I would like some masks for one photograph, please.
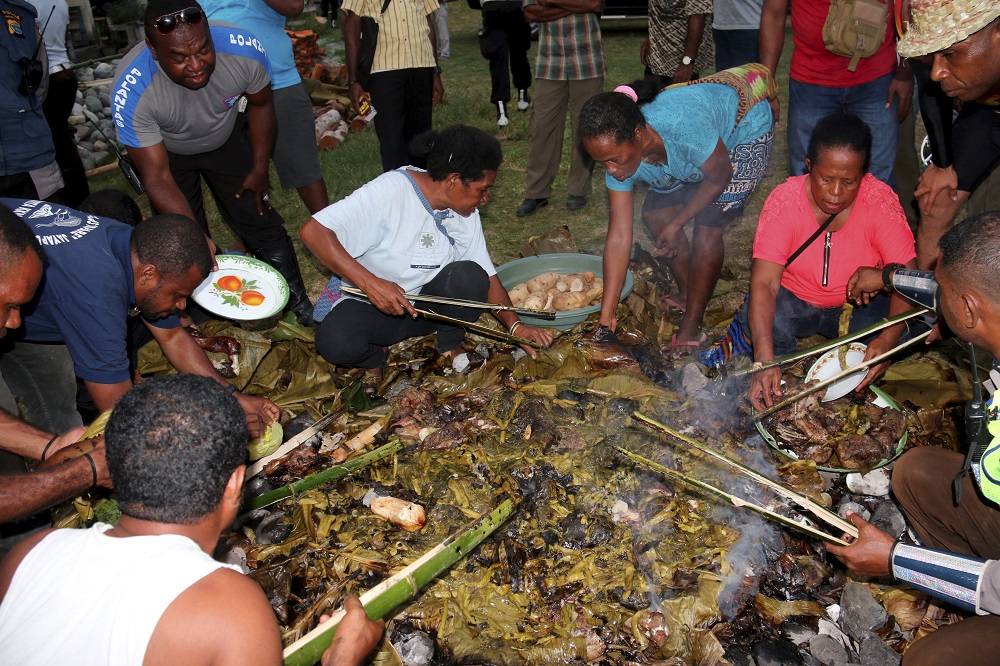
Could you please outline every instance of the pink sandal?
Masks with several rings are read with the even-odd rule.
[[[670,295],[663,295],[660,299],[662,303],[666,305],[668,309],[671,309],[683,313],[685,312],[686,308],[677,301]]]
[[[672,358],[679,358],[693,353],[699,349],[707,340],[707,334],[702,332],[697,340],[693,340],[681,341],[677,340],[676,334],[672,335],[669,345],[664,345],[661,351],[665,357]]]

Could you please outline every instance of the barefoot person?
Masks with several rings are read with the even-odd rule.
[[[705,339],[701,329],[704,312],[720,274],[724,256],[723,236],[727,226],[742,215],[744,202],[764,174],[770,153],[773,125],[765,94],[772,89],[769,77],[760,65],[728,70],[702,82],[659,91],[650,79],[591,97],[581,112],[580,133],[584,149],[605,167],[610,209],[610,218],[604,256],[605,289],[599,322],[615,329],[618,295],[624,280],[633,238],[633,189],[637,181],[649,184],[641,217],[655,240],[657,254],[664,256],[680,291],[672,303],[686,312],[670,344],[673,354],[693,353]],[[688,242],[683,227],[694,221],[693,240]]]
[[[512,304],[488,255],[478,210],[487,199],[503,157],[499,142],[484,131],[458,124],[417,138],[413,148],[426,155],[427,171],[408,166],[384,174],[314,216],[299,230],[303,243],[334,275],[318,300],[314,315],[319,324],[316,333],[317,351],[332,364],[376,370],[386,361],[386,347],[407,338],[436,332],[437,351],[445,354],[458,351],[466,333],[461,327],[418,317],[413,305],[403,294],[416,292],[505,305]],[[514,311],[495,311],[496,318],[513,334],[546,346],[552,342],[549,330],[523,325]],[[472,323],[483,310],[434,304],[433,311]],[[355,285],[367,295],[367,300],[346,296],[341,290],[341,284]]]

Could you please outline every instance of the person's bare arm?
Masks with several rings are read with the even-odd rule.
[[[274,666],[282,662],[281,643],[273,611],[258,584],[249,578],[229,569],[220,569],[203,578],[179,595],[167,608],[157,623],[147,646],[143,666],[171,666],[175,664],[226,666]]]
[[[169,167],[169,158],[164,144],[161,142],[155,145],[143,148],[128,147],[127,152],[137,170],[153,208],[158,214],[169,213],[180,214],[193,219],[194,215],[189,202],[179,188],[174,180]]]
[[[615,330],[617,326],[616,314],[620,292],[625,280],[632,244],[634,215],[633,192],[629,191],[625,192],[608,190],[609,206],[609,226],[605,244],[603,263],[604,285],[599,324]]]
[[[366,657],[378,643],[384,631],[384,620],[373,621],[369,619],[359,599],[350,597],[344,604],[345,614],[339,624],[330,646],[322,657],[322,666],[357,666],[364,663]],[[328,618],[324,616],[320,622],[325,622]]]
[[[342,25],[342,34],[345,45],[345,65],[347,69],[348,86],[347,91],[356,111],[360,108],[362,98],[370,100],[370,94],[366,91],[358,80],[358,65],[361,41],[361,17],[350,10],[344,10],[344,17]]]
[[[774,359],[773,342],[773,329],[776,306],[776,299],[784,269],[782,265],[767,261],[755,259],[752,264],[750,286],[750,299],[748,309],[748,321],[753,342],[754,362],[769,362]],[[757,410],[761,410],[772,405],[775,397],[781,397],[780,383],[782,374],[780,368],[776,367],[754,373],[747,395],[750,404]]]
[[[304,10],[304,0],[263,0],[267,5],[276,12],[286,17],[295,18],[301,15]]]
[[[514,334],[519,337],[530,340],[546,347],[550,346],[554,336],[548,329],[523,325],[518,326]],[[509,294],[497,275],[489,277],[489,289],[486,302],[508,306],[512,306]],[[519,319],[516,312],[508,310],[497,311],[493,314],[508,331]],[[534,348],[529,345],[521,345],[525,352],[534,359],[538,356]]]
[[[777,81],[777,74],[776,69],[782,53],[785,36],[785,28],[788,5],[789,0],[764,0],[761,15],[761,21],[759,35],[759,52],[761,63],[768,67],[773,78]],[[775,125],[780,121],[780,102],[777,92],[769,98]]]
[[[181,372],[209,377],[225,387],[230,386],[226,380],[220,375],[206,355],[186,330],[181,327],[164,329],[146,324],[172,366]],[[265,426],[280,417],[280,408],[267,398],[236,392],[235,396],[246,414],[249,433],[252,439],[259,437],[262,433]]]
[[[109,384],[103,383],[99,383],[85,380],[84,383],[91,395],[93,401],[98,411],[102,413],[112,408],[120,397],[126,393],[132,386],[131,380],[125,380],[121,382]]]
[[[532,4],[524,7],[524,11],[525,19],[529,22],[541,23],[554,21],[569,15],[573,12],[550,6],[543,6],[539,4]]]
[[[28,516],[75,497],[93,486],[96,468],[98,484],[109,485],[103,445],[88,454],[95,464],[93,468],[86,456],[80,456],[58,464],[53,467],[28,473],[0,476],[0,523],[4,523]]]
[[[687,55],[693,59],[697,56],[704,35],[704,31],[707,23],[705,14],[696,14],[688,16],[687,20],[685,45],[683,51],[683,55]],[[673,79],[674,83],[680,83],[690,81],[693,75],[694,62],[688,65],[681,63],[677,66]]]
[[[889,351],[895,347],[905,328],[905,323],[900,323],[883,330],[866,345],[865,360],[870,359]],[[890,297],[889,318],[913,309],[914,305],[893,291]],[[869,369],[864,379],[855,391],[860,392],[884,374],[889,365],[888,360]],[[916,259],[906,263],[905,268],[910,269],[916,269]]]
[[[715,149],[703,165],[699,167],[705,178],[698,184],[695,192],[670,223],[665,226],[656,242],[656,249],[658,253],[670,258],[675,254],[678,236],[686,224],[694,219],[696,215],[716,200],[730,183],[733,172],[732,165],[727,149],[720,138]]]
[[[538,4],[548,7],[552,7],[563,10],[569,13],[580,14],[587,14],[589,13],[600,14],[602,7],[602,0],[540,0]]]
[[[436,106],[443,98],[444,90],[441,74],[436,69],[433,75],[432,94],[432,106]],[[426,19],[429,29],[429,38],[432,52],[435,56],[436,61],[438,51],[437,44],[437,33],[436,26],[431,14],[427,14]]]
[[[245,94],[248,102],[247,113],[247,123],[252,159],[251,168],[240,189],[236,194],[237,199],[248,191],[254,197],[257,207],[258,213],[262,214],[265,204],[263,197],[269,193],[269,166],[277,129],[277,122],[270,86],[266,86],[257,92]]]
[[[46,446],[52,438],[52,435],[29,424],[25,421],[0,409],[0,449],[33,460],[40,460]],[[62,447],[57,438],[49,448],[49,454]]]
[[[322,225],[315,218],[311,218],[300,228],[299,235],[304,244],[323,265],[362,290],[377,309],[386,314],[395,315],[408,314],[412,317],[416,317],[416,312],[411,303],[403,296],[404,290],[397,284],[380,278],[364,267],[349,254],[340,242],[335,233]]]

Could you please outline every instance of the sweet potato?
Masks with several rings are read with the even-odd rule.
[[[422,528],[426,522],[425,510],[420,505],[392,497],[378,497],[371,500],[370,508],[372,512],[407,531],[416,531]]]
[[[561,293],[554,297],[552,303],[552,307],[558,311],[564,311],[578,309],[584,307],[588,304],[589,300],[584,292],[580,291],[570,292]]]
[[[514,306],[521,306],[530,294],[525,283],[520,283],[510,290],[508,294]]]
[[[532,293],[524,300],[522,308],[530,309],[543,309],[546,301],[547,295],[543,292],[541,293]]]
[[[559,278],[559,274],[552,272],[548,272],[539,275],[527,281],[527,285],[528,291],[532,293],[544,292],[555,285]]]

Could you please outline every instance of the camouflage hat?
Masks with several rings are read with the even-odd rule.
[[[985,27],[1000,15],[1000,3],[996,0],[912,0],[910,7],[912,18],[907,31],[897,43],[897,51],[901,57],[916,57],[940,51],[966,38]]]

